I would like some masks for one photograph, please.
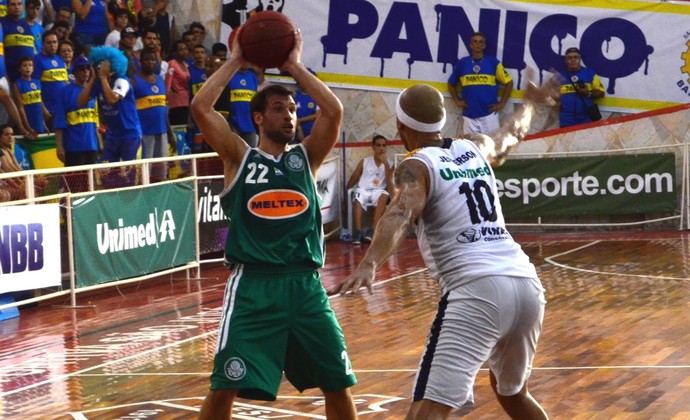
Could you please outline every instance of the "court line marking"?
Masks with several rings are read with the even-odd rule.
[[[402,279],[406,277],[412,276],[429,270],[426,267],[421,269],[420,269],[404,274],[385,280],[380,281],[378,282],[374,282],[373,287],[375,287],[378,285],[384,285],[393,281],[396,281]]]
[[[379,286],[385,285],[390,282],[395,281],[427,271],[428,271],[428,268],[417,269],[417,270],[384,280],[378,281],[374,281],[372,288],[375,288]],[[341,293],[334,295],[329,296],[329,299],[332,299],[336,297],[349,297],[359,295],[363,293],[366,287],[362,286],[357,292],[349,291],[345,293]]]
[[[597,240],[595,241],[573,249],[544,258],[544,261],[554,266],[575,271],[583,272],[593,274],[640,278],[649,279],[669,280],[690,281],[690,278],[671,277],[663,276],[648,275],[630,274],[618,272],[611,272],[596,270],[585,269],[563,264],[554,261],[554,258],[570,254],[602,242],[604,240]]]
[[[156,406],[160,406],[177,409],[184,411],[200,412],[200,408],[198,407],[172,403],[171,400],[152,400],[150,401],[145,401],[95,409],[68,413],[75,418],[86,419],[85,414],[109,411],[116,409],[125,409],[130,408],[134,409],[138,406],[151,405]],[[233,411],[240,411],[236,409],[251,409],[263,411],[269,411],[273,413],[296,415],[303,417],[318,419],[326,419],[325,416],[282,409],[251,404],[237,401],[233,407]],[[255,420],[261,417],[250,416],[236,413],[232,413],[233,418],[248,420]],[[199,400],[203,401],[203,397],[192,397],[183,399],[176,399],[172,401],[193,400]]]
[[[204,338],[212,334],[215,334],[219,331],[210,331],[205,333],[185,339],[177,341],[161,346],[142,351],[119,359],[98,364],[91,367],[82,369],[78,371],[67,374],[58,375],[30,385],[10,391],[0,392],[0,398],[35,388],[41,386],[70,378],[71,377],[109,366],[118,363],[120,363],[146,355],[151,353],[160,351],[202,338]]]
[[[166,407],[178,409],[185,411],[199,412],[200,408],[193,406],[174,403],[185,401],[198,401],[203,402],[204,397],[183,397],[174,399],[142,401],[124,404],[120,404],[110,407],[102,407],[76,412],[68,412],[67,415],[71,415],[75,420],[87,420],[86,414],[103,412],[118,409],[126,409],[130,408],[134,409],[139,406],[145,406],[149,405]],[[353,399],[358,400],[364,398],[365,404],[368,398],[377,398],[382,400],[362,407],[366,411],[358,411],[357,415],[386,412],[390,411],[382,406],[404,400],[407,398],[394,396],[377,394],[368,394],[353,394]],[[291,410],[258,405],[239,401],[236,401],[232,411],[239,411],[242,409],[251,409],[275,413],[295,415],[318,419],[327,419],[324,415],[300,412]],[[323,396],[277,396],[277,400],[311,400],[315,402],[323,401]],[[251,417],[233,412],[233,418],[251,420],[255,420],[264,417]]]
[[[155,405],[160,405],[166,407],[179,409],[185,411],[191,411],[200,412],[200,409],[190,406],[186,406],[181,404],[177,404],[171,403],[167,401],[155,400],[157,401],[150,402]],[[140,404],[146,404],[146,402],[142,402],[144,403],[137,403]]]
[[[53,383],[73,377],[87,374],[92,371],[104,368],[111,365],[125,362],[131,359],[138,358],[144,355],[160,351],[219,333],[215,330],[198,335],[139,352],[122,358],[117,360],[113,360],[95,365],[91,367],[67,374],[53,376],[45,380],[10,391],[0,392],[0,398],[16,394],[48,384]],[[546,258],[544,260],[553,265],[568,269],[598,274],[624,275],[626,274],[601,272],[590,270],[580,269],[563,265],[552,260],[554,258],[574,252],[596,244],[603,241],[599,240],[571,250]],[[664,367],[654,366],[638,367],[634,366],[626,367],[555,367],[551,368],[537,367],[533,367],[534,370],[549,369],[549,370],[566,369],[604,369],[627,368],[631,369],[644,368],[686,368],[689,366],[672,366]],[[373,283],[373,287],[386,284],[400,279],[427,271],[427,268],[423,268],[388,279]],[[667,278],[636,275],[627,275],[630,276],[648,278],[658,278],[689,281],[690,279]],[[364,373],[377,371],[357,370],[355,371]],[[338,295],[330,296],[329,299],[344,295]]]
[[[609,365],[607,366],[601,365],[599,366],[549,366],[533,367],[532,370],[585,370],[608,369],[620,369],[618,370],[633,369],[690,369],[690,365]],[[89,374],[75,374],[75,376],[82,377],[104,377],[127,376],[137,377],[174,376],[196,376],[207,377],[211,375],[211,372],[194,372],[168,373],[155,372],[151,373],[111,373]],[[354,369],[354,373],[361,374],[388,373],[416,373],[418,368],[410,368],[408,369]],[[481,368],[482,371],[488,371],[488,368]],[[312,397],[303,397],[307,399]]]
[[[97,364],[91,367],[85,368],[75,372],[53,376],[47,379],[10,391],[0,392],[0,398],[16,394],[45,385],[61,381],[78,375],[82,375],[95,370],[101,369],[114,364],[121,363],[149,354],[157,352],[189,342],[207,337],[213,334],[218,334],[218,329],[202,334],[156,347],[129,355],[119,359]],[[384,284],[425,271],[425,268],[374,283],[374,287],[379,284]],[[342,295],[329,296],[329,299],[337,297]],[[9,377],[9,375],[0,375],[0,377]]]

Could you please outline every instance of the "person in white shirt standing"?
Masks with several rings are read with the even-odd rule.
[[[115,48],[119,48],[120,39],[122,30],[129,26],[129,16],[127,10],[123,9],[117,9],[114,13],[114,27],[112,31],[106,37],[104,45],[110,47]]]

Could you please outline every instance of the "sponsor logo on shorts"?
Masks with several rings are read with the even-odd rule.
[[[225,374],[227,378],[233,381],[238,381],[244,378],[246,374],[246,368],[245,364],[243,360],[239,358],[233,357],[228,360],[225,364],[224,368]]]
[[[257,194],[250,199],[247,204],[248,210],[257,217],[268,219],[284,219],[297,216],[305,212],[309,207],[309,201],[307,197],[298,191],[290,190],[269,190]]]

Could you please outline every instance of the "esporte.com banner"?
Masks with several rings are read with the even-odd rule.
[[[418,82],[430,83],[445,92],[447,79],[459,58],[469,54],[468,47],[472,33],[478,30],[487,36],[486,54],[498,57],[514,80],[514,89],[524,89],[527,77],[526,68],[534,68],[542,77],[551,69],[562,69],[564,51],[571,46],[580,48],[584,64],[601,76],[608,95],[599,103],[609,109],[639,111],[686,103],[690,98],[690,5],[665,2],[626,1],[614,2],[595,1],[517,1],[478,0],[470,2],[456,0],[444,1],[331,0],[306,2],[295,0],[270,1],[266,0],[222,0],[221,40],[226,41],[231,30],[259,11],[270,9],[284,13],[300,28],[304,42],[302,61],[327,82],[360,86],[364,88],[402,88]]]
[[[27,290],[61,285],[61,260],[59,220],[59,204],[37,204],[35,205],[0,207],[0,294],[14,291]]]
[[[656,213],[674,213],[677,208],[677,191],[674,153],[628,156],[554,158],[548,159],[511,159],[495,170],[501,204],[506,217],[610,215]]]

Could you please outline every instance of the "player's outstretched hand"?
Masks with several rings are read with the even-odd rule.
[[[371,295],[373,292],[373,282],[375,275],[375,268],[373,264],[361,263],[350,276],[345,279],[341,284],[327,290],[328,295],[346,294],[349,291],[356,295],[361,287],[366,287]]]
[[[533,83],[534,82],[529,81],[525,90],[524,101],[537,105],[543,104],[549,106],[555,106],[556,102],[560,95],[560,87],[562,83],[562,77],[557,73],[553,73],[540,87]],[[528,79],[532,79],[531,75],[533,75],[534,71],[530,69],[528,72]]]

